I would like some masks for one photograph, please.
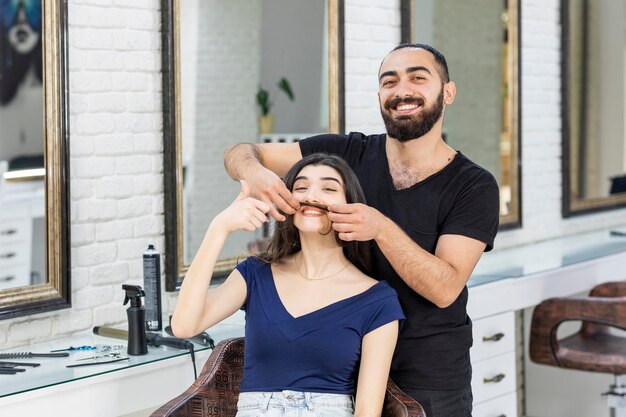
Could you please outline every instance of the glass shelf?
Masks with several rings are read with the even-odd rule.
[[[496,250],[483,254],[468,283],[468,287],[481,285],[507,278],[517,278],[549,271],[619,253],[626,251],[626,225],[592,232],[562,237],[500,250]],[[619,235],[612,235],[610,231],[617,231]]]

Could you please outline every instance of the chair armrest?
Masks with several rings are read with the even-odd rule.
[[[595,323],[626,330],[626,297],[569,297],[548,299],[535,308],[532,319],[529,351],[531,359],[535,362],[555,366],[561,366],[558,360],[560,347],[557,338],[557,328],[563,321],[581,321]]]
[[[168,402],[152,413],[150,417],[230,417],[235,415],[241,377],[243,366],[243,338],[232,338],[221,341],[214,349],[204,366],[200,374],[190,387],[181,394]]]
[[[589,295],[591,297],[626,297],[626,281],[620,281],[616,282],[609,282],[598,285],[592,289]]]
[[[421,405],[416,401],[405,393],[389,378],[387,385],[383,413],[383,417],[427,417]]]

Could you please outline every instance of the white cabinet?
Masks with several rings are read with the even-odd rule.
[[[515,321],[514,312],[510,311],[503,313],[475,320],[473,324],[473,331],[474,345],[470,351],[472,363],[472,389],[474,400],[474,417],[498,417],[502,416],[517,417],[515,334]]]

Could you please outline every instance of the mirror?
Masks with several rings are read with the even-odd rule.
[[[223,153],[227,146],[241,142],[289,142],[318,133],[343,131],[342,40],[342,0],[210,0],[162,0],[163,63],[164,155],[166,257],[166,289],[171,292],[177,288],[200,244],[211,219],[228,205],[238,194],[240,185],[229,178],[223,167]],[[257,251],[265,244],[270,228],[266,228],[253,235],[244,232],[232,235],[225,246],[215,272],[219,276],[229,272],[236,265],[238,258]]]
[[[67,185],[68,98],[66,85],[67,13],[65,1],[43,0],[15,0],[0,2],[0,122],[2,129],[0,136],[0,318],[8,318],[62,308],[70,307],[69,276],[69,227]]]
[[[500,229],[519,226],[521,222],[520,207],[519,122],[519,4],[517,0],[483,0],[467,2],[460,2],[453,0],[401,0],[403,41],[430,44],[442,52],[447,59],[451,79],[456,83],[457,93],[454,103],[447,108],[444,125],[444,140],[493,174],[500,185]]]
[[[561,1],[562,35],[562,74],[565,74],[562,88],[563,176],[563,217],[626,206],[626,132],[624,121],[626,114],[625,95],[626,61],[626,5],[622,2],[596,2],[585,0]]]

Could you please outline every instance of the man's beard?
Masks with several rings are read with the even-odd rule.
[[[402,99],[398,98],[388,101],[384,106],[384,110],[381,106],[381,114],[389,136],[403,142],[418,138],[428,133],[442,116],[444,104],[443,99],[443,88],[435,103],[430,107],[426,108],[422,108],[420,112],[414,115],[402,116],[398,119],[394,120],[391,115],[390,109],[402,103],[415,103],[419,105],[424,105],[424,100],[420,97],[410,97]]]

